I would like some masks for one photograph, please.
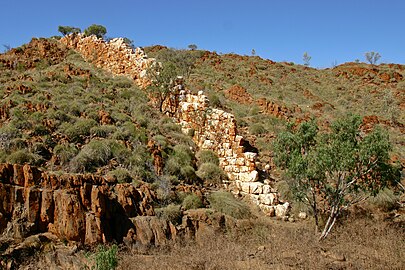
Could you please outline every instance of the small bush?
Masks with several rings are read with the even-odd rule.
[[[111,270],[115,269],[118,265],[118,256],[117,258],[118,249],[117,245],[114,245],[109,248],[107,248],[104,246],[99,246],[98,250],[95,255],[96,267],[97,270]]]
[[[197,176],[195,171],[193,167],[189,165],[185,165],[187,166],[182,166],[180,169],[180,174],[181,180],[185,180],[186,183],[191,184],[195,183],[197,180]]]
[[[211,93],[209,96],[210,106],[214,108],[221,108],[222,106],[220,99],[215,93]]]
[[[205,182],[213,184],[221,184],[223,180],[227,178],[225,174],[219,166],[215,164],[211,163],[207,162],[209,163],[203,163],[199,168],[196,173],[198,177],[199,177]]]
[[[384,211],[390,211],[398,207],[398,203],[399,199],[394,193],[391,189],[385,188],[385,189],[379,192],[376,196],[372,197],[371,197],[367,200],[373,205],[383,210]]]
[[[182,203],[182,205],[186,210],[193,209],[202,208],[203,206],[203,204],[200,197],[199,197],[195,194],[188,194],[184,199]]]
[[[31,153],[26,150],[19,150],[17,151],[12,153],[6,158],[8,163],[15,164],[22,164],[39,165],[44,161],[42,157],[38,155],[34,154]]]
[[[230,216],[239,219],[250,218],[251,214],[250,210],[247,204],[237,199],[229,192],[218,191],[212,193],[208,196],[208,200],[210,204],[211,208]]]
[[[189,180],[194,181],[196,177],[195,178],[195,173],[194,168],[190,165],[192,165],[192,158],[193,154],[189,147],[185,145],[176,145],[173,149],[173,151],[169,157],[165,165],[165,173],[176,176],[180,179]]]
[[[158,217],[166,220],[169,221],[175,225],[177,225],[181,224],[182,220],[182,213],[179,205],[169,204],[169,205],[163,208],[160,208],[156,209],[156,214]]]
[[[95,126],[90,129],[90,134],[94,136],[102,138],[106,138],[112,134],[116,131],[116,127],[112,125],[102,125],[100,126]]]
[[[263,126],[263,125],[259,123],[256,123],[252,124],[249,128],[249,133],[253,135],[258,135],[262,134],[266,132],[266,130]]]
[[[74,144],[59,144],[55,146],[53,150],[53,154],[59,159],[61,165],[65,165],[77,155],[78,151]]]
[[[63,133],[65,133],[69,138],[72,142],[82,142],[83,138],[90,135],[90,131],[92,127],[97,126],[97,122],[95,120],[91,119],[80,119],[80,118],[73,124],[65,123],[61,126]]]
[[[106,165],[109,160],[112,156],[111,147],[108,140],[92,140],[89,144],[85,145],[78,154],[71,162],[72,170],[75,172],[84,172],[88,171],[89,172],[93,171],[97,167]]]
[[[123,168],[117,168],[114,170],[109,172],[108,175],[112,176],[116,179],[118,183],[128,183],[132,182],[132,178],[129,171],[127,169]]]
[[[219,160],[217,155],[211,150],[201,150],[196,153],[197,162],[197,166],[199,166],[204,163],[211,163],[216,165],[219,166]]]

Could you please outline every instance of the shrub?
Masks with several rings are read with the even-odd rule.
[[[94,35],[98,37],[99,38],[104,38],[105,34],[107,33],[107,29],[103,26],[101,25],[93,24],[84,30],[84,35],[87,36]]]
[[[10,154],[6,159],[8,163],[17,164],[22,164],[39,165],[44,161],[42,157],[38,155],[34,154],[31,153],[26,150],[19,150]]]
[[[90,133],[93,137],[94,136],[102,138],[106,138],[112,134],[116,131],[116,127],[113,125],[103,125],[99,126],[95,126],[90,129]]]
[[[108,174],[109,176],[113,176],[117,181],[119,183],[130,183],[132,180],[132,178],[129,171],[127,169],[123,168],[117,168],[114,170],[109,172]]]
[[[208,200],[210,204],[211,208],[230,216],[239,219],[250,218],[251,214],[250,210],[247,204],[237,199],[229,192],[218,191],[212,193],[208,196]]]
[[[117,258],[118,249],[117,245],[114,245],[109,248],[107,248],[104,246],[99,246],[98,250],[95,255],[96,267],[97,270],[111,270],[115,269],[118,265],[118,256]]]
[[[256,123],[252,124],[249,128],[249,133],[253,135],[258,135],[262,134],[266,132],[266,130],[263,126],[263,125],[259,123]]]
[[[171,175],[175,175],[181,179],[195,181],[195,175],[194,168],[191,166],[192,162],[192,156],[193,154],[189,147],[185,145],[176,145],[173,149],[173,151],[170,156],[165,165],[165,172]]]
[[[95,120],[91,119],[83,119],[79,118],[74,124],[66,123],[62,124],[61,128],[64,134],[66,134],[72,142],[82,142],[85,136],[89,136],[90,135],[90,131],[92,127],[97,126],[97,122]]]
[[[59,32],[66,36],[67,35],[73,33],[79,33],[81,32],[80,28],[73,27],[69,26],[59,26],[58,29]]]
[[[59,159],[61,165],[67,164],[67,163],[77,155],[78,151],[74,144],[59,144],[55,146],[53,150],[53,154]]]
[[[71,162],[73,171],[77,172],[92,171],[97,167],[106,165],[109,160],[112,156],[111,146],[108,140],[92,140],[88,144],[84,146],[76,157],[75,156]]]
[[[385,211],[389,211],[394,209],[398,206],[399,198],[394,193],[391,189],[386,188],[381,191],[375,196],[369,198],[368,201],[373,205]]]
[[[198,177],[199,177],[205,182],[213,184],[221,184],[224,179],[225,181],[226,177],[226,176],[222,170],[218,165],[211,163],[207,162],[209,163],[203,163],[199,168],[196,173]]]
[[[179,205],[169,204],[168,206],[161,208],[156,209],[156,215],[160,218],[164,219],[174,224],[174,225],[178,225],[181,224],[182,220],[182,212]]]
[[[204,163],[211,163],[216,165],[219,166],[219,159],[217,155],[211,150],[201,150],[196,153],[197,162],[197,166],[199,166]]]
[[[182,203],[182,206],[187,210],[191,209],[195,209],[203,207],[203,204],[200,197],[193,193],[194,194],[190,194],[185,197]]]
[[[209,96],[210,106],[214,108],[221,108],[222,106],[220,99],[215,93],[211,93]]]

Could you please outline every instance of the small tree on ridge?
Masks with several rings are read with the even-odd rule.
[[[107,28],[101,25],[93,24],[84,30],[84,34],[87,36],[94,35],[98,37],[99,38],[104,38],[107,32]]]
[[[57,30],[65,36],[72,33],[80,33],[81,31],[81,29],[76,27],[66,26],[59,26]]]
[[[368,62],[373,65],[377,63],[381,57],[381,55],[377,52],[366,52],[365,55],[365,57],[367,61]]]

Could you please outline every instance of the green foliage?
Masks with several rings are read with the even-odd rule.
[[[73,158],[77,155],[78,151],[74,144],[70,143],[72,144],[59,144],[54,147],[53,152],[60,162],[61,165],[65,165],[69,163],[72,159]]]
[[[123,38],[124,42],[125,43],[133,49],[135,49],[134,41],[126,37]]]
[[[75,172],[79,172],[94,171],[98,167],[106,165],[112,158],[122,163],[127,156],[129,152],[125,147],[125,146],[113,140],[101,139],[102,140],[93,139],[81,149],[79,153],[72,160],[70,164],[73,171]]]
[[[303,54],[303,61],[305,66],[309,66],[310,65],[310,61],[312,57],[306,52]]]
[[[96,270],[115,270],[118,265],[118,256],[117,258],[118,251],[118,247],[117,245],[113,245],[109,248],[104,247],[106,246],[99,246],[97,251],[95,254]]]
[[[221,101],[217,94],[213,93],[210,93],[209,96],[210,106],[212,106],[214,108],[221,108],[222,106]]]
[[[98,38],[104,38],[107,31],[106,27],[102,26],[103,25],[92,24],[92,25],[85,29],[84,31],[84,35],[87,36],[95,35]]]
[[[258,123],[256,123],[252,124],[249,128],[249,133],[253,135],[258,135],[262,134],[266,132],[266,130],[262,124]]]
[[[199,168],[196,173],[204,182],[211,184],[216,184],[218,185],[222,183],[222,181],[226,179],[226,176],[222,170],[219,166],[213,163],[207,162],[209,163],[204,163],[199,166]]]
[[[160,51],[155,56],[160,63],[153,66],[148,70],[148,75],[153,83],[148,87],[148,91],[152,94],[157,106],[162,113],[164,109],[163,106],[165,102],[170,96],[170,94],[176,84],[176,79],[180,76],[187,80],[194,66],[196,59],[202,55],[197,51],[178,50],[170,49],[165,49]]]
[[[183,199],[182,206],[183,206],[185,210],[194,209],[200,208],[203,207],[203,204],[200,197],[199,197],[195,194],[193,193],[188,195]]]
[[[130,173],[128,169],[122,168],[116,168],[108,173],[108,175],[114,177],[117,181],[119,183],[128,183],[132,182],[132,178]]]
[[[373,65],[377,63],[381,57],[381,55],[377,52],[373,52],[374,51],[370,52],[366,52],[365,55],[366,61]]]
[[[192,165],[193,157],[193,153],[188,146],[182,144],[174,146],[173,150],[165,164],[165,168],[164,169],[167,174],[176,176],[180,180],[184,180],[188,183],[194,183],[197,179],[195,171]]]
[[[71,142],[82,142],[84,138],[90,135],[90,130],[95,126],[97,126],[97,122],[95,120],[91,119],[85,119],[79,118],[73,123],[63,123],[61,126],[62,132],[68,136],[68,137]]]
[[[215,154],[212,150],[208,150],[204,149],[203,150],[199,150],[196,154],[197,164],[198,168],[201,164],[206,163],[211,163],[216,165],[219,166],[219,159],[216,153]]]
[[[58,29],[58,31],[64,35],[64,36],[68,35],[72,33],[80,33],[81,31],[81,29],[79,28],[68,26],[59,26]]]
[[[196,50],[197,49],[197,45],[193,44],[189,44],[191,45],[188,45],[188,48],[191,50]]]
[[[175,225],[177,225],[181,224],[182,220],[182,213],[181,209],[179,205],[171,204],[170,204],[165,207],[161,208],[157,208],[155,211],[157,216],[170,222]]]
[[[18,150],[8,155],[6,159],[8,163],[15,164],[25,164],[40,165],[43,161],[42,157],[36,154],[31,153],[26,150]]]
[[[377,127],[371,134],[365,135],[360,132],[361,118],[357,116],[349,116],[341,120],[335,121],[331,126],[331,132],[324,134],[318,134],[318,129],[314,121],[301,124],[295,131],[290,126],[287,131],[279,134],[274,144],[274,154],[276,164],[285,170],[290,179],[289,184],[296,199],[308,204],[312,209],[318,226],[318,216],[324,214],[328,216],[321,238],[325,238],[330,231],[341,211],[350,205],[362,200],[364,194],[376,194],[383,188],[399,179],[399,174],[396,168],[388,164],[389,152],[391,147],[387,134]],[[324,203],[320,204],[322,198]]]
[[[247,204],[237,199],[229,192],[218,191],[212,193],[208,196],[208,200],[210,204],[211,208],[230,216],[239,219],[245,219],[251,217],[251,213],[249,208]]]

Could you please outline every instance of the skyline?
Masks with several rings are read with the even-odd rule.
[[[196,44],[199,49],[227,53],[250,55],[253,48],[258,56],[278,62],[283,61],[303,64],[303,55],[306,51],[311,57],[310,66],[317,68],[327,68],[334,65],[357,60],[365,61],[364,53],[372,51],[378,52],[381,56],[380,62],[405,64],[405,38],[402,19],[405,9],[405,1],[397,0],[390,0],[383,2],[375,0],[360,0],[356,1],[344,0],[338,2],[314,0],[310,1],[289,0],[285,1],[214,1],[210,0],[204,1],[140,1],[118,0],[113,2],[104,0],[96,1],[82,1],[72,0],[67,3],[44,0],[34,1],[22,0],[17,2],[8,1],[2,4],[3,10],[7,10],[0,19],[0,45],[8,45],[16,47],[29,42],[32,37],[48,37],[61,34],[57,31],[59,25],[75,26],[83,30],[92,24],[100,24],[106,27],[108,37],[126,37],[134,41],[134,46],[162,45],[178,49],[186,49],[189,44]]]

